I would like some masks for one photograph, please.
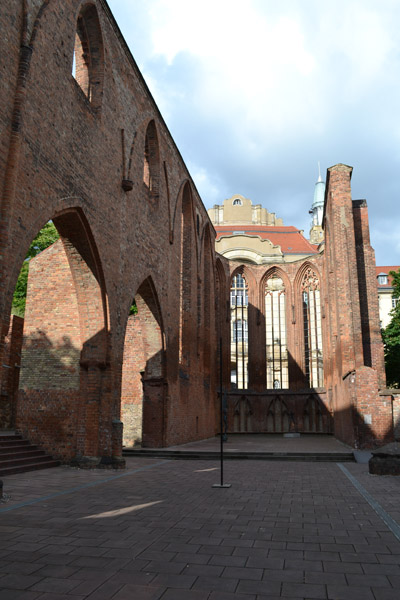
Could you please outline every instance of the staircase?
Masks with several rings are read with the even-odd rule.
[[[54,459],[36,446],[31,444],[28,440],[22,438],[22,436],[14,432],[0,432],[0,476],[3,476],[15,474],[58,466],[61,462]]]

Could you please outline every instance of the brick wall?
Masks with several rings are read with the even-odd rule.
[[[66,254],[61,239],[30,261],[21,366],[20,387],[25,390],[66,389],[80,389],[80,368],[79,364],[82,346],[78,302],[73,279]]]
[[[62,290],[68,277],[67,263],[59,285],[56,273],[42,257],[43,269],[35,272],[37,296],[49,306],[48,316],[41,317],[39,308],[32,308],[27,339],[35,341],[26,345],[19,417],[27,433],[40,438],[59,455],[107,457],[121,452],[117,423],[121,413],[121,396],[127,318],[132,299],[145,281],[151,281],[159,307],[159,337],[162,341],[159,357],[146,360],[147,376],[151,378],[149,397],[162,406],[152,426],[162,429],[161,444],[184,442],[214,435],[215,327],[203,334],[206,306],[214,306],[213,285],[207,290],[196,285],[204,272],[204,240],[209,218],[178,150],[105,2],[96,0],[91,9],[80,14],[78,0],[57,0],[47,4],[34,0],[27,0],[24,20],[20,0],[11,0],[0,16],[1,29],[8,34],[0,38],[1,76],[0,97],[1,104],[0,177],[5,194],[1,212],[0,261],[0,304],[1,350],[9,325],[11,301],[18,274],[31,241],[47,220],[52,219],[60,233],[69,268],[70,294]],[[78,72],[71,76],[78,15],[86,20],[87,42],[97,53],[89,76],[89,91]],[[72,414],[57,430],[57,407]],[[78,403],[76,435],[69,437],[74,413],[73,402]],[[211,227],[211,270],[215,270],[214,233]],[[63,335],[68,336],[75,356],[65,356],[66,344]],[[204,379],[205,348],[211,348],[206,369],[211,373]],[[67,323],[66,304],[77,316]],[[35,373],[34,362],[42,361],[45,369]],[[144,183],[146,152],[150,171]],[[151,355],[151,333],[144,338]],[[180,297],[184,280],[185,298]],[[22,36],[25,46],[20,50]]]
[[[123,363],[121,394],[121,419],[124,425],[123,432],[123,446],[131,446],[142,443],[142,414],[143,392],[142,383],[140,373],[145,370],[146,363],[143,348],[141,323],[139,315],[131,315],[128,319],[126,330]]]
[[[352,201],[350,182],[352,168],[340,164],[328,169],[324,224],[325,232],[325,247],[321,255],[287,264],[249,265],[220,258],[221,265],[219,277],[230,281],[237,272],[242,274],[248,286],[249,388],[243,392],[246,400],[240,404],[240,411],[246,411],[243,406],[252,405],[245,426],[248,430],[267,431],[269,426],[266,420],[267,403],[262,394],[266,387],[265,318],[264,300],[266,279],[273,274],[283,279],[285,290],[285,308],[289,370],[289,385],[291,394],[306,389],[304,327],[301,288],[302,279],[309,268],[319,278],[323,348],[324,386],[317,394],[327,415],[334,418],[333,430],[336,436],[351,445],[361,447],[374,446],[390,438],[391,424],[388,406],[379,400],[379,391],[384,385],[383,347],[380,332],[374,265],[374,252],[370,245],[367,207],[365,201]],[[221,318],[220,325],[225,342],[223,356],[225,388],[230,389],[230,312],[228,306],[228,315]],[[229,300],[229,291],[225,290],[218,303],[219,311]],[[301,400],[290,401],[301,417]],[[230,416],[231,426],[239,417]]]
[[[11,316],[9,331],[5,339],[5,344],[3,361],[4,377],[1,382],[0,403],[0,429],[14,428],[15,422],[15,418],[16,404],[19,382],[23,333],[24,319],[15,315]]]

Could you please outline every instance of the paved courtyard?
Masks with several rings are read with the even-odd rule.
[[[225,480],[233,485],[228,489],[211,488],[220,480],[218,463],[204,460],[176,461],[151,458],[128,458],[126,471],[86,471],[63,467],[4,478],[4,491],[10,497],[0,505],[0,600],[248,600],[275,599],[400,600],[400,542],[398,538],[400,518],[400,478],[369,476],[366,464],[263,461],[226,461]],[[375,503],[376,513],[366,498]]]

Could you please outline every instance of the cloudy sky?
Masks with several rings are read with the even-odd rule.
[[[366,198],[369,206],[371,237],[378,265],[400,265],[400,2],[393,0],[338,0],[331,2],[315,0],[168,0],[108,0],[111,9],[190,171],[207,209],[238,192],[283,218],[286,225],[294,225],[309,232],[310,210],[320,160],[324,180],[327,168],[337,163],[353,165],[352,190],[354,199]]]

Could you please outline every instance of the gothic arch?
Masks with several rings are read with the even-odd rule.
[[[260,305],[263,316],[261,320],[264,324],[263,336],[265,347],[266,389],[288,389],[290,382],[290,362],[289,358],[291,341],[290,312],[291,303],[290,290],[290,283],[286,273],[278,267],[273,266],[264,274],[260,284]]]
[[[248,286],[248,294],[249,300],[254,306],[256,303],[257,297],[256,280],[251,269],[249,269],[247,265],[243,264],[234,269],[230,276],[230,282],[232,282],[234,276],[238,274],[242,275],[246,281]]]
[[[154,119],[149,121],[146,129],[144,141],[143,158],[143,182],[151,198],[158,200],[160,192],[160,153],[157,129]]]
[[[325,329],[323,323],[323,288],[321,274],[317,266],[310,261],[306,261],[301,267],[296,274],[294,287],[296,326],[301,343],[298,348],[296,360],[303,373],[305,387],[315,388],[324,387],[324,363]],[[304,281],[307,276],[309,281]]]
[[[197,285],[193,290],[193,282],[197,282],[198,277],[197,266],[197,243],[195,239],[195,233],[193,215],[193,198],[190,183],[187,181],[182,189],[181,202],[180,254],[180,307],[179,316],[180,322],[179,361],[181,365],[188,367],[190,363],[190,358],[197,340],[197,334],[194,328],[196,320],[193,316],[196,312],[195,307],[194,292],[197,292]]]
[[[104,55],[103,40],[99,18],[95,4],[90,2],[86,2],[81,4],[79,12],[76,21],[76,26],[73,55],[73,76],[85,96],[93,108],[97,110],[101,108],[103,91],[104,71]]]
[[[15,414],[15,426],[34,441],[41,440],[48,451],[68,460],[76,456],[100,456],[107,443],[99,423],[110,416],[102,414],[101,401],[107,379],[111,377],[108,356],[108,310],[105,284],[99,256],[89,224],[81,208],[71,207],[54,213],[53,221],[61,238],[31,260],[25,316],[19,393]],[[55,430],[48,429],[48,425],[60,411],[60,394],[63,398],[63,411],[62,426]]]
[[[125,335],[121,385],[121,403],[120,410],[124,436],[123,441],[124,445],[129,446],[140,444],[144,446],[160,446],[164,445],[165,429],[165,403],[166,391],[165,368],[165,350],[164,331],[161,308],[156,290],[150,275],[140,285],[131,301],[133,310],[127,316],[125,331]]]
[[[207,223],[204,231],[202,247],[203,266],[202,289],[199,298],[203,298],[203,306],[202,333],[204,337],[203,342],[203,360],[205,376],[210,378],[211,372],[211,366],[215,353],[211,348],[212,333],[215,329],[215,313],[213,303],[215,295],[215,268],[214,255],[211,238],[210,227]]]
[[[263,306],[263,301],[265,290],[265,286],[267,281],[270,277],[275,275],[283,280],[285,287],[287,297],[288,301],[288,307],[292,300],[292,286],[289,278],[286,272],[278,266],[272,266],[265,272],[260,281],[259,292],[260,302],[260,306]]]

